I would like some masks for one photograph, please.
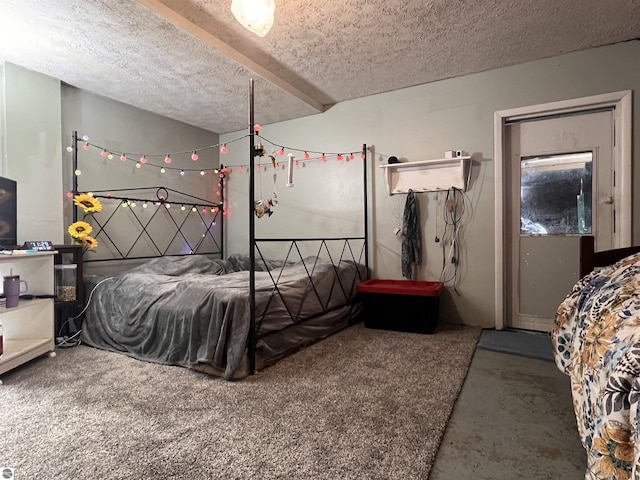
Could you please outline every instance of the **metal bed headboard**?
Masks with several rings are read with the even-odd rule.
[[[224,182],[226,175],[226,170],[222,164],[217,172],[220,184],[220,202],[214,202],[163,186],[139,187],[92,191],[91,196],[101,199],[104,211],[93,215],[94,229],[92,235],[98,242],[108,245],[113,255],[101,258],[85,258],[84,262],[104,262],[120,260],[136,260],[149,259],[167,255],[189,255],[193,254],[214,255],[224,259],[224,220],[224,199]],[[137,232],[133,241],[126,247],[116,238],[122,225],[123,215],[127,215],[127,221]],[[72,133],[73,172],[78,171],[78,142],[89,143],[78,138],[77,130]],[[151,229],[162,221],[164,246],[152,233]],[[149,205],[156,208],[151,214],[143,215],[137,212],[135,207],[139,203],[145,208]],[[73,196],[84,192],[78,187],[78,176],[73,174]],[[78,208],[73,209],[73,221],[78,221]],[[135,254],[144,250],[146,254]]]

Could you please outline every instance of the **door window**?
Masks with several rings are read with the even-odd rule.
[[[525,235],[547,235],[592,234],[592,176],[593,152],[581,152],[577,153],[530,157],[521,159],[520,200],[520,234]]]

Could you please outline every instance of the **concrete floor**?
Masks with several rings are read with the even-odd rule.
[[[428,480],[453,480],[468,479],[479,480],[514,479],[537,480],[584,480],[586,453],[579,440],[571,396],[569,377],[559,371],[553,362],[477,349],[474,355],[469,372],[455,406],[434,465]]]

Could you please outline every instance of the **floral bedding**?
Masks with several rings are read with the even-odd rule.
[[[640,480],[640,447],[638,403],[640,399],[640,254],[634,254],[610,266],[594,271],[580,279],[558,308],[551,334],[556,364],[560,370],[570,376],[573,401],[579,435],[587,454],[586,479]]]

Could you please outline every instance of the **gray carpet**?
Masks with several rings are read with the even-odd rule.
[[[3,376],[4,385],[0,386],[0,466],[14,467],[17,479],[147,479],[151,478],[206,479],[427,479],[456,399],[463,383],[480,334],[480,328],[442,325],[433,336],[368,329],[358,323],[283,360],[256,375],[234,383],[183,368],[152,364],[83,346],[59,351],[56,358],[40,358]]]
[[[509,330],[499,330],[487,329],[482,332],[478,345],[478,348],[486,350],[522,356],[526,357],[550,361],[554,362],[551,338],[549,334],[541,332]]]

